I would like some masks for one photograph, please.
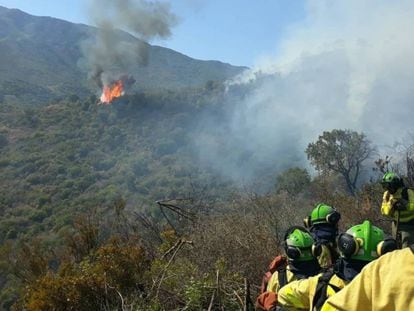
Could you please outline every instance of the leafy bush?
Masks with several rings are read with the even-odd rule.
[[[297,195],[304,191],[309,186],[311,182],[311,178],[309,174],[306,169],[302,169],[297,167],[293,168],[290,168],[277,176],[276,189],[277,192],[284,191],[288,192],[291,195]]]
[[[145,252],[141,247],[132,245],[122,245],[114,240],[112,243],[102,246],[78,264],[70,263],[63,263],[57,274],[50,272],[31,283],[25,287],[23,298],[14,308],[34,311],[41,310],[99,310],[105,307],[110,308],[121,306],[123,297],[127,297],[132,294],[138,297],[144,292],[144,286],[145,282],[144,275],[148,267],[148,263]]]

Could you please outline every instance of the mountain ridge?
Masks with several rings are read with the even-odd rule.
[[[15,96],[29,101],[33,99],[40,101],[73,94],[84,96],[95,94],[99,91],[93,83],[87,79],[87,71],[82,64],[83,57],[81,47],[82,42],[95,35],[98,28],[82,24],[74,23],[51,17],[44,16],[40,17],[31,15],[17,9],[10,9],[0,6],[0,53],[2,57],[0,61],[0,100],[5,96]],[[136,81],[135,87],[137,91],[148,90],[153,90],[161,88],[175,90],[187,87],[199,87],[204,85],[209,81],[223,81],[243,71],[246,67],[235,66],[215,60],[198,60],[176,51],[156,45],[145,44],[148,48],[149,59],[146,66],[134,66],[131,73]],[[131,34],[119,30],[119,34],[123,40],[133,41],[138,39]]]

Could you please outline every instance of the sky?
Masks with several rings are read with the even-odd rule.
[[[309,143],[315,141],[325,130],[346,129],[364,133],[378,150],[377,157],[384,157],[400,151],[403,144],[414,146],[413,108],[414,104],[414,38],[410,30],[414,28],[414,0],[255,0],[175,0],[170,2],[172,11],[178,18],[165,13],[164,6],[148,15],[146,9],[136,11],[141,18],[119,5],[113,19],[132,29],[148,16],[148,39],[164,38],[149,42],[168,47],[197,59],[214,59],[250,68],[227,83],[229,89],[236,85],[249,85],[249,92],[233,111],[229,111],[225,126],[216,123],[214,118],[200,123],[202,136],[195,139],[202,160],[216,167],[218,171],[236,179],[243,179],[269,167],[281,171],[287,167],[309,165],[304,151]],[[145,0],[87,0],[94,3],[94,14],[86,14],[85,1],[66,1],[66,7],[61,1],[35,0],[0,0],[0,5],[19,8],[35,15],[49,15],[90,24],[91,20],[99,23],[104,7],[102,3],[109,5]],[[89,59],[93,69],[102,67],[100,60],[125,50],[114,50],[109,37],[104,35]]]
[[[277,54],[279,42],[285,33],[289,31],[289,27],[302,20],[305,16],[304,0],[187,0],[174,0],[172,1],[163,1],[171,4],[171,11],[177,16],[178,22],[171,30],[172,34],[169,38],[154,41],[150,43],[170,48],[196,59],[209,60],[217,60],[231,64],[251,67],[269,54]],[[10,8],[17,8],[30,14],[41,16],[51,16],[77,23],[94,24],[88,15],[88,4],[91,0],[68,0],[64,1],[48,0],[0,0],[0,5]]]
[[[217,166],[218,170],[237,179],[245,178],[267,167],[269,172],[279,171],[294,166],[309,167],[305,152],[307,145],[316,141],[323,132],[338,129],[350,130],[365,134],[377,151],[364,173],[370,173],[374,160],[389,155],[394,165],[400,159],[404,159],[407,146],[414,146],[413,108],[414,104],[414,40],[411,31],[414,27],[414,0],[389,0],[307,0],[305,18],[291,25],[278,41],[278,53],[270,53],[252,68],[236,78],[228,85],[245,84],[251,86],[252,92],[237,104],[237,109],[229,113],[230,117],[222,129],[217,129],[211,121],[206,123],[200,142],[200,154],[206,162]],[[244,160],[243,166],[238,165],[240,157]],[[217,137],[223,137],[219,144]],[[225,149],[233,152],[223,153]]]

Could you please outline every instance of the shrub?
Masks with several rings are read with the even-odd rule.
[[[149,269],[145,251],[141,247],[133,245],[124,245],[117,243],[120,241],[114,241],[99,248],[93,253],[78,264],[67,262],[61,266],[57,274],[50,272],[34,281],[25,287],[23,298],[15,305],[15,309],[33,311],[62,310],[100,310],[104,308],[117,308],[121,306],[121,297],[127,297],[132,294],[136,297],[141,297],[145,288],[144,272]]]

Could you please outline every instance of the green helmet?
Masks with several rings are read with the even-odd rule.
[[[365,220],[362,224],[356,225],[348,229],[346,233],[342,233],[338,238],[338,246],[341,256],[357,260],[366,261],[371,261],[385,253],[396,249],[396,241],[390,238],[384,239],[384,234],[383,230],[375,226],[373,226],[369,220]]]
[[[336,225],[340,218],[340,213],[337,212],[336,209],[326,204],[322,203],[320,203],[312,210],[311,215],[307,218],[304,219],[305,226],[308,227],[319,224],[329,224]]]
[[[304,261],[312,260],[315,258],[312,254],[312,248],[315,242],[313,238],[309,232],[305,228],[297,226],[295,226],[288,229],[285,235],[284,242],[285,251],[288,258],[293,260]]]
[[[393,172],[388,172],[384,174],[382,181],[382,183],[395,184],[397,184],[401,182],[401,178],[395,173]]]
[[[392,172],[388,172],[384,174],[382,181],[384,183],[391,183],[400,181],[400,178],[396,173]]]

